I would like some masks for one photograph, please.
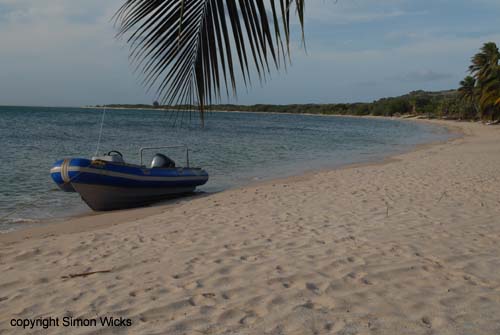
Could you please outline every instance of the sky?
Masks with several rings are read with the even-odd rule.
[[[471,57],[485,42],[492,41],[500,44],[500,0],[306,0],[306,33],[307,51],[303,47],[296,23],[292,40],[292,65],[285,71],[273,72],[271,79],[261,85],[255,79],[253,87],[246,89],[240,84],[237,98],[221,101],[242,104],[270,103],[279,104],[302,103],[330,103],[371,101],[384,97],[401,95],[413,90],[438,90],[455,88],[464,76]],[[123,41],[115,39],[116,30],[110,18],[125,0],[0,0],[0,105],[77,106],[116,103],[152,103],[156,98],[145,91],[138,76],[134,75],[128,57],[128,48]]]

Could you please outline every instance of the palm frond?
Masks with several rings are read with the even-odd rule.
[[[471,60],[471,64],[469,67],[469,72],[474,75],[481,87],[484,81],[488,80],[496,70],[496,68],[498,65],[500,54],[499,50],[497,46],[494,42],[488,42],[483,45],[479,53],[473,56]]]
[[[245,86],[251,84],[252,74],[257,76],[260,81],[265,80],[272,67],[279,68],[286,63],[290,53],[290,13],[294,7],[302,29],[304,24],[304,0],[127,0],[114,16],[119,30],[118,37],[124,37],[130,46],[130,57],[136,68],[143,76],[143,83],[149,91],[154,88],[161,102],[166,105],[198,105],[203,122],[204,107],[219,99],[224,92],[229,96],[236,95],[238,72]]]
[[[481,96],[479,100],[482,109],[486,109],[498,105],[497,102],[500,97],[500,69],[497,68],[496,75],[489,79],[485,84],[482,89]]]
[[[467,76],[460,82],[460,86],[458,90],[459,95],[461,100],[467,103],[473,103],[476,99],[478,94],[478,90],[476,86],[476,79],[471,76]]]

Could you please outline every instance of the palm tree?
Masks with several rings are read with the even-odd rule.
[[[500,67],[497,66],[483,85],[481,95],[479,102],[482,109],[488,111],[492,120],[498,117],[500,104]]]
[[[458,91],[462,100],[468,103],[473,103],[476,101],[477,97],[476,83],[476,79],[471,76],[467,76],[460,82],[460,86],[458,90]]]
[[[470,109],[469,106],[473,108],[476,116],[478,112],[478,108],[477,104],[478,100],[478,91],[476,85],[476,79],[471,76],[467,76],[460,82],[460,86],[458,90],[459,95],[462,102],[463,102],[468,106],[467,109]]]
[[[498,101],[500,98],[500,69],[499,65],[500,55],[499,49],[495,43],[490,42],[484,44],[479,53],[472,57],[472,64],[469,68],[469,70],[476,80],[476,82],[479,92],[479,99],[478,101],[481,114],[484,117],[489,114],[493,120],[498,111]]]
[[[495,42],[489,42],[484,44],[479,53],[472,57],[472,63],[469,68],[469,70],[474,76],[478,81],[478,83],[485,81],[490,78],[492,74],[498,66],[498,64],[500,57],[500,52]]]
[[[302,29],[304,25],[304,0],[127,0],[114,16],[119,30],[118,37],[125,38],[130,47],[130,58],[144,78],[143,83],[149,90],[156,88],[156,93],[164,105],[198,106],[203,124],[205,107],[211,104],[213,100],[219,100],[223,91],[229,96],[236,95],[236,80],[238,72],[246,86],[251,84],[252,73],[262,82],[273,67],[279,68],[286,65],[290,55],[290,12],[295,11]]]

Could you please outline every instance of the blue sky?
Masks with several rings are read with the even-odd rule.
[[[454,88],[465,75],[470,58],[485,41],[500,42],[500,27],[498,19],[500,12],[500,0],[308,0],[306,4],[306,27],[307,53],[302,49],[298,32],[293,35],[293,64],[286,72],[272,73],[272,79],[261,86],[254,80],[255,85],[247,90],[240,86],[238,98],[229,102],[246,104],[261,103],[313,103],[369,101],[383,97],[403,94],[415,89],[436,90]],[[151,103],[155,97],[145,93],[138,77],[133,75],[128,60],[128,48],[114,38],[115,31],[109,19],[124,0],[0,0],[0,105],[30,105],[75,106],[111,103]]]

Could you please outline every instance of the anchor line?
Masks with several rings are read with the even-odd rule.
[[[97,145],[96,151],[94,156],[97,156],[99,151],[102,137],[103,129],[106,113],[106,107],[104,107],[103,110],[103,112],[101,120],[99,135]]]

